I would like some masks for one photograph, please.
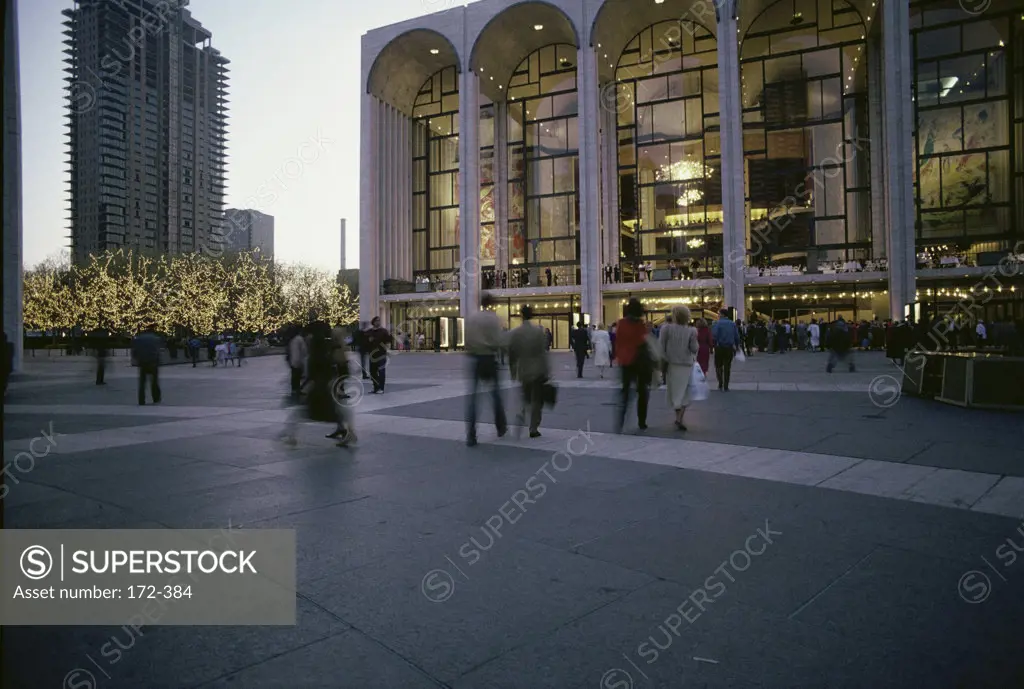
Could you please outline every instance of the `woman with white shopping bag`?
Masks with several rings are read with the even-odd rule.
[[[668,399],[676,414],[675,423],[678,430],[687,430],[683,422],[685,411],[691,401],[707,399],[708,394],[706,381],[696,358],[699,348],[697,330],[690,325],[691,316],[688,307],[681,305],[675,305],[672,310],[672,323],[663,325],[660,332],[659,341],[662,357],[667,363],[666,371]]]

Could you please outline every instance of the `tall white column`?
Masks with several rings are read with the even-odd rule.
[[[495,221],[494,226],[496,250],[495,265],[496,271],[507,271],[509,262],[508,251],[508,168],[507,157],[508,151],[507,138],[508,114],[507,101],[495,102],[493,175],[495,183],[494,188],[494,195]]]
[[[403,127],[402,132],[403,192],[403,228],[400,240],[401,256],[401,279],[412,282],[412,251],[413,247],[412,226],[412,121],[410,117],[403,115],[402,120]]]
[[[23,335],[22,250],[23,243],[22,210],[20,99],[17,5],[16,0],[6,2],[4,34],[3,113],[4,125],[3,142],[3,328],[14,349],[13,369],[20,372],[22,365]]]
[[[377,279],[377,256],[380,239],[377,214],[378,182],[378,100],[365,92],[362,96],[360,135],[361,178],[360,185],[360,228],[359,235],[360,269],[359,277],[360,291],[360,321],[368,321],[379,314],[379,301],[380,285]]]
[[[579,187],[578,191],[580,212],[579,225],[580,239],[581,307],[595,322],[602,318],[602,307],[600,265],[601,253],[599,224],[600,220],[600,162],[598,152],[599,120],[601,113],[599,106],[598,75],[596,51],[585,41],[579,52],[578,95]]]
[[[884,65],[881,42],[876,30],[873,36],[868,36],[867,55],[868,85],[869,146],[871,187],[871,228],[872,258],[877,259],[887,257],[888,241],[888,230],[886,222],[885,195],[886,162],[885,157],[884,122]],[[859,142],[862,147],[865,142]]]
[[[605,222],[608,244],[608,251],[604,262],[614,265],[619,265],[620,257],[621,223],[620,218],[619,193],[618,152],[617,111],[609,109],[607,116],[609,124],[609,137],[610,145],[608,153],[609,164],[608,171],[605,177],[608,185],[608,204],[609,214]],[[632,107],[631,103],[628,107]]]
[[[735,0],[728,0],[716,8],[718,23],[719,98],[720,104],[723,218],[723,291],[724,307],[735,307],[737,318],[745,319],[745,282],[744,270],[746,251],[746,223],[743,144],[742,135],[742,111],[740,99],[740,74]]]
[[[479,79],[473,71],[467,70],[460,75],[459,110],[459,164],[460,242],[461,246],[460,261],[460,313],[464,318],[479,310],[479,220],[480,216],[479,123],[480,118],[479,99]]]
[[[904,306],[914,301],[916,278],[914,212],[912,178],[912,77],[910,53],[909,0],[886,0],[883,4],[883,26],[885,105],[885,178],[887,232],[889,271],[889,292],[890,314],[891,318],[903,318]]]

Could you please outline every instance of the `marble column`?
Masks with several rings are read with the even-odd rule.
[[[742,111],[740,97],[740,74],[735,0],[726,0],[716,8],[718,31],[719,99],[720,105],[723,219],[723,307],[736,307],[736,318],[745,319],[745,292],[746,220],[742,126]]]
[[[585,41],[584,46],[579,52],[578,93],[579,189],[578,189],[580,213],[579,223],[580,245],[581,310],[589,314],[594,322],[602,318],[601,278],[600,189],[600,161],[598,153],[599,119],[601,115],[599,104],[597,59],[596,51]]]
[[[904,307],[915,300],[916,268],[913,191],[912,180],[913,111],[911,98],[912,92],[911,39],[909,31],[909,0],[886,0],[883,4],[884,87],[885,101],[884,119],[886,212],[889,271],[889,292],[890,314],[891,318],[903,318]]]
[[[480,263],[479,258],[480,180],[479,157],[479,77],[468,69],[460,75],[459,124],[459,195],[460,241],[461,247],[459,273],[460,285],[460,315],[464,318],[479,310]]]
[[[876,260],[887,256],[888,234],[886,222],[885,192],[886,167],[885,162],[884,117],[883,85],[884,81],[884,65],[881,42],[877,31],[868,36],[866,63],[868,74],[868,103],[869,133],[868,150],[870,158],[871,197],[871,233],[872,257]]]
[[[4,47],[3,102],[4,115],[3,176],[3,329],[14,349],[13,362],[13,371],[20,371],[22,366],[23,344],[22,250],[23,244],[22,211],[20,99],[18,56],[17,0],[9,0],[5,6]]]
[[[379,315],[379,304],[380,284],[378,280],[378,257],[380,238],[377,213],[378,209],[378,124],[379,102],[373,95],[363,93],[361,107],[361,122],[360,161],[362,174],[360,184],[360,271],[359,275],[360,293],[360,321],[368,321]]]

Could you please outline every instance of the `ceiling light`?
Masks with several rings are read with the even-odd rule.
[[[535,24],[533,27],[535,31],[540,31],[545,27],[541,24]]]
[[[434,49],[430,49],[430,53],[433,55],[436,55],[440,53],[439,49],[433,48]]]

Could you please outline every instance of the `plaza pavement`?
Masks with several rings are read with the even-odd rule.
[[[10,384],[4,411],[4,462],[10,462],[44,431],[57,433],[51,452],[29,466],[9,464],[4,525],[9,528],[295,528],[299,539],[296,627],[145,627],[137,634],[119,627],[8,627],[3,630],[3,687],[121,687],[316,688],[325,687],[536,687],[625,689],[649,687],[1024,687],[1024,558],[1012,548],[1024,549],[1024,429],[1021,415],[960,409],[898,395],[889,377],[899,374],[880,354],[859,354],[857,372],[824,373],[824,354],[793,353],[757,356],[735,367],[731,389],[691,408],[685,435],[674,430],[662,390],[653,392],[648,432],[613,435],[615,383],[590,369],[577,381],[570,355],[555,354],[560,404],[546,413],[539,440],[482,426],[478,448],[464,446],[465,360],[458,354],[399,354],[391,361],[387,393],[361,396],[356,407],[360,441],[356,450],[340,450],[324,439],[325,425],[304,423],[294,449],[277,442],[284,420],[285,367],[279,356],[250,360],[243,368],[162,368],[163,404],[136,406],[134,370],[117,360],[102,389],[92,385],[88,359],[34,362]],[[125,649],[114,663],[99,651],[113,640]],[[482,398],[481,419],[491,418],[489,402]]]

